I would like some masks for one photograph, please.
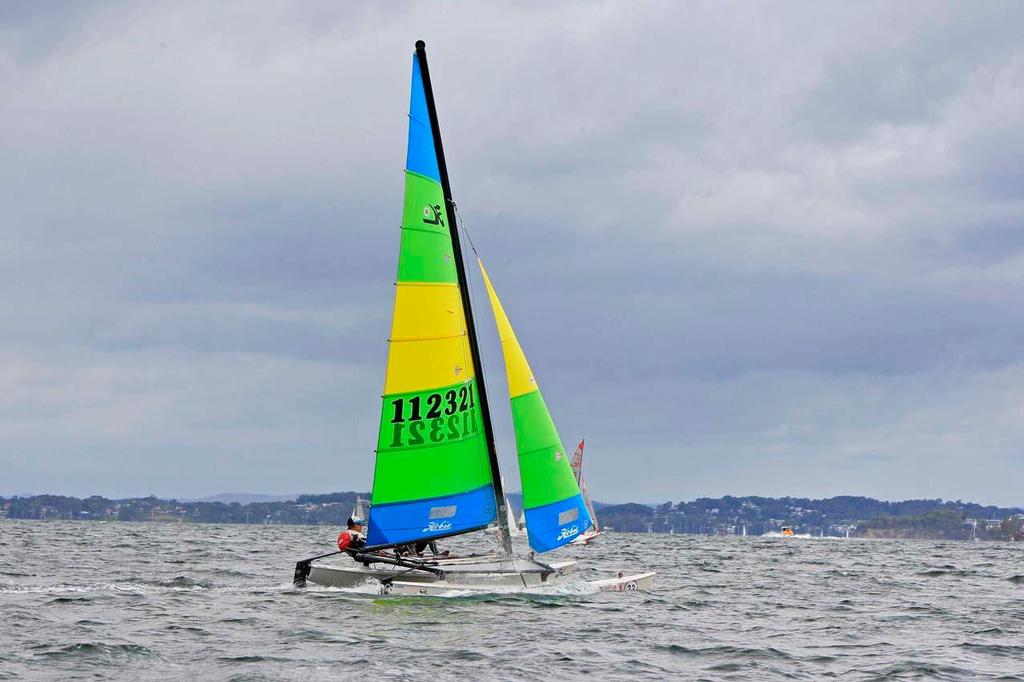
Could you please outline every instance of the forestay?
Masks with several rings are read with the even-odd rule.
[[[367,543],[372,546],[387,546],[467,532],[485,527],[496,519],[495,493],[458,278],[423,79],[418,59],[414,55],[410,110],[405,195],[395,299],[375,467]]]
[[[590,527],[592,522],[559,436],[529,365],[482,263],[478,261],[497,325],[505,363],[517,450],[529,544],[536,552],[545,552],[570,542]]]

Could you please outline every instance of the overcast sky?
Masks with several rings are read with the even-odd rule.
[[[384,3],[368,8],[328,3],[3,3],[0,16],[0,493],[198,496],[227,491],[294,493],[370,487],[399,237],[411,59],[415,39],[426,39],[455,198],[515,327],[566,444],[586,435],[588,486],[599,501],[660,501],[729,494],[964,498],[988,503],[1024,505],[1024,5],[1020,3],[518,3]],[[511,488],[518,488],[503,370],[491,315],[481,307],[479,317],[501,455]]]

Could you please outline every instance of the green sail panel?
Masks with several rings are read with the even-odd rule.
[[[516,441],[527,531],[531,548],[538,552],[545,552],[568,543],[590,528],[592,522],[554,423],[521,347],[482,263],[478,261],[494,315],[503,351]]]
[[[370,546],[390,546],[484,528],[496,520],[495,494],[461,296],[431,126],[418,59],[414,55],[404,199],[394,309],[377,447],[368,538]]]

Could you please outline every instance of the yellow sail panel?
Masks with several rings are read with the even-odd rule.
[[[514,398],[518,396],[538,390],[538,386],[524,354],[482,263],[478,258],[478,264],[480,268],[493,311],[504,355],[510,398]]]
[[[463,382],[474,376],[459,288],[455,283],[411,283],[399,282],[396,286],[395,304],[385,384],[385,395],[415,392]]]
[[[462,336],[467,334],[459,288],[456,284],[441,283],[433,284],[399,282],[396,286],[395,307],[390,338],[393,341],[405,341]]]
[[[392,340],[389,351],[384,395],[417,392],[462,382],[475,376],[465,336],[447,338],[407,341]]]

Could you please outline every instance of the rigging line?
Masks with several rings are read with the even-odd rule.
[[[455,214],[458,223],[457,228],[461,230],[470,245],[474,255],[479,260],[480,257],[455,201],[451,200],[450,202]],[[477,285],[478,277],[473,277],[468,274],[477,269],[471,266],[467,267],[468,254],[463,253],[463,264],[467,274],[466,278],[467,290],[467,295],[471,301],[475,298],[474,290]],[[499,513],[496,523],[498,527],[498,534],[502,532],[500,525],[500,515]],[[484,372],[483,366],[474,368],[476,373],[481,374]],[[499,503],[507,506],[507,497]],[[481,357],[481,365],[484,363]]]
[[[457,228],[459,228],[466,237],[474,254],[479,261],[480,257],[471,236],[455,201],[451,199],[451,204],[458,222]],[[463,266],[467,273],[467,293],[471,301],[475,298],[473,293],[476,282],[476,278],[472,277],[468,274],[476,269],[471,266],[467,267],[467,255],[463,254]],[[475,368],[476,373],[483,373],[483,367]]]
[[[470,276],[471,268],[467,268],[467,254],[461,252],[462,267],[466,274],[465,278],[466,282],[466,294],[471,306],[474,298],[473,293],[473,278]],[[465,332],[465,340],[462,346],[463,363],[468,365],[473,364],[471,356],[471,350],[469,345],[468,330],[468,322],[464,320],[463,325]],[[463,226],[463,232],[468,238],[468,234],[465,230],[461,215],[459,215],[457,205],[454,200],[448,199],[456,215],[457,222]],[[474,377],[483,373],[483,367],[474,367]],[[470,239],[470,245],[476,255],[476,250]],[[464,315],[469,315],[469,311],[463,310]],[[460,225],[456,225],[457,230]]]
[[[470,245],[471,249],[479,262],[480,256],[475,244],[455,201],[450,200],[458,224],[457,228],[461,230]],[[467,271],[467,294],[471,301],[475,298],[473,292],[477,284],[479,277],[470,277],[468,273],[477,269],[470,266]],[[465,269],[468,254],[463,254],[463,261]],[[499,503],[508,506],[507,496]],[[496,522],[499,526],[498,532],[501,533],[500,522],[500,514]],[[484,370],[482,366],[474,370],[482,374]],[[511,513],[511,509],[507,508],[506,514]],[[513,557],[513,567],[514,565],[514,554]]]
[[[466,237],[475,256],[479,259],[479,255],[475,246],[462,218],[455,200],[450,201],[458,222],[457,228],[460,228],[462,232]],[[463,253],[463,266],[466,273],[467,295],[471,302],[475,299],[473,292],[476,280],[468,274],[476,269],[471,266],[467,267],[468,262],[467,254]],[[474,372],[480,374],[484,373],[483,367],[475,367]]]
[[[462,230],[470,244],[473,253],[479,258],[479,254],[476,248],[468,229],[465,224],[458,209],[457,204],[452,200],[452,205],[459,223],[459,226]]]

